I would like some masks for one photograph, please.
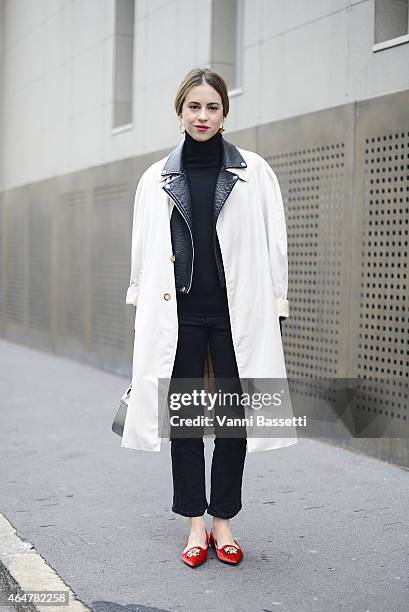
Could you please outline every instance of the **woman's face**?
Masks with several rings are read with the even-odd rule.
[[[181,119],[185,129],[191,137],[199,141],[206,141],[216,134],[221,126],[223,121],[223,107],[221,97],[214,88],[207,84],[203,84],[194,87],[189,90],[187,95],[183,104]],[[203,126],[208,129],[198,129],[198,126]]]

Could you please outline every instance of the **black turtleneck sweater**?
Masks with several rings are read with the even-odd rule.
[[[214,236],[217,242],[217,236],[214,229],[214,206],[215,188],[222,161],[222,133],[217,133],[206,141],[197,141],[186,132],[183,150],[183,165],[186,173],[192,205],[194,255],[192,285],[188,294],[178,294],[178,311],[206,314],[228,314],[227,292],[225,288],[221,288],[214,251]]]

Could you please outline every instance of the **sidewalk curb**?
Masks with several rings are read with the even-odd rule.
[[[46,562],[44,558],[37,552],[32,544],[17,534],[16,530],[4,515],[0,513],[0,586],[9,593],[25,593],[29,591],[68,591],[69,605],[41,605],[22,601],[11,605],[21,612],[63,612],[67,610],[75,612],[86,612],[91,610],[78,599],[70,588]]]

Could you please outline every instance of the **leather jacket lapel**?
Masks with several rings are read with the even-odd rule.
[[[182,141],[170,154],[162,171],[161,176],[166,178],[174,174],[174,178],[168,179],[162,187],[178,205],[187,222],[192,233],[193,233],[193,219],[192,206],[189,188],[185,172],[183,166],[182,156],[184,141]],[[226,168],[234,168],[247,169],[247,165],[237,148],[231,143],[222,138],[222,143],[223,150],[222,159],[222,165],[217,180],[215,192],[214,221],[214,226],[216,226],[218,216],[228,196],[239,178],[243,180],[247,180],[247,174],[236,174],[228,171]]]
[[[183,164],[183,152],[184,140],[170,153],[162,170],[160,180],[165,182],[162,187],[173,201],[184,219],[189,230],[190,237],[185,231],[177,219],[172,216],[171,223],[172,242],[175,251],[179,253],[175,267],[175,274],[177,290],[183,292],[190,290],[193,270],[194,248],[193,212],[189,186]],[[231,143],[222,138],[222,164],[215,186],[213,241],[214,251],[221,286],[225,288],[225,279],[222,258],[216,230],[216,223],[223,206],[232,190],[239,179],[248,181],[248,170],[247,165],[238,149]],[[236,172],[231,172],[228,168],[235,168]]]
[[[237,182],[238,176],[228,171],[222,167],[220,171],[217,179],[215,191],[214,210],[214,228],[216,227],[217,219],[220,212],[228,196]]]
[[[175,202],[185,219],[193,235],[193,216],[190,192],[185,171],[166,183],[163,188]]]

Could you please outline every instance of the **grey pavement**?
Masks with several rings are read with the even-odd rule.
[[[247,455],[243,487],[243,509],[232,521],[233,531],[246,555],[240,566],[231,567],[218,561],[212,550],[206,564],[192,570],[180,561],[180,553],[186,543],[188,519],[171,512],[172,486],[169,444],[159,453],[120,449],[120,438],[110,431],[113,416],[128,381],[121,376],[1,339],[0,344],[0,511],[25,539],[29,541],[85,605],[96,611],[176,611],[265,612],[278,610],[296,612],[332,611],[377,612],[409,610],[408,546],[409,470],[315,440],[300,439],[298,443],[286,448]],[[206,439],[207,477],[209,473],[213,440]]]
[[[9,593],[1,588],[0,589],[0,612],[15,612],[16,610],[17,609],[12,606],[10,606],[8,598]]]

